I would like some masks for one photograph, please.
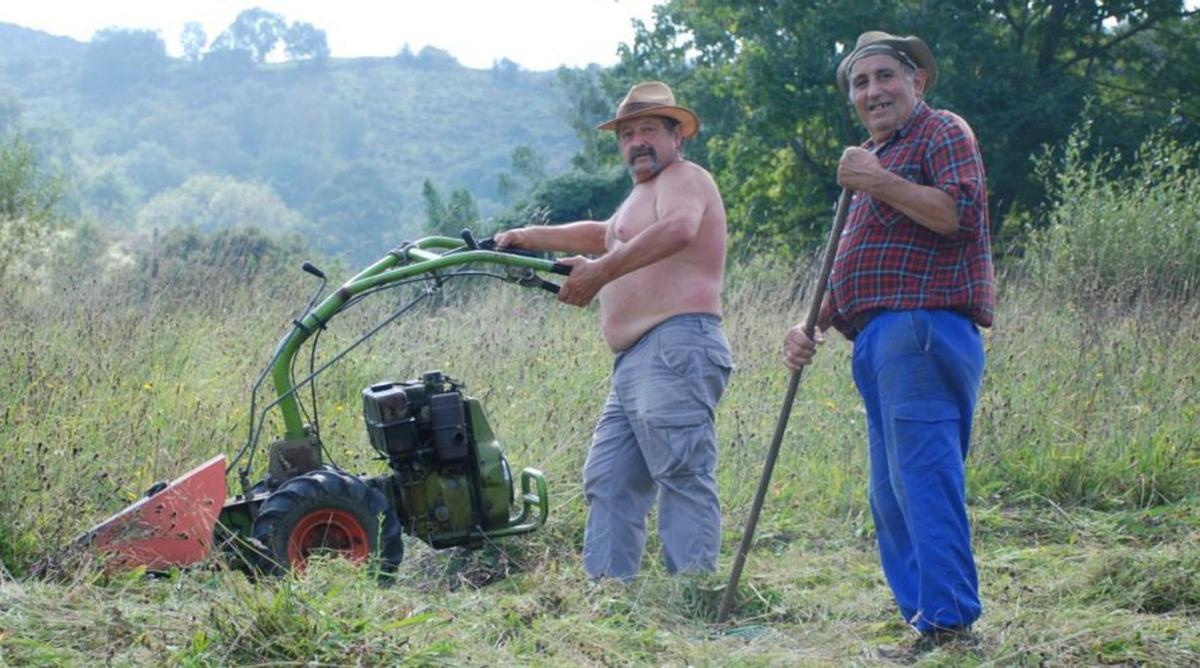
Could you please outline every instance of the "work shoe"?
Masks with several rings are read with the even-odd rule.
[[[978,647],[979,642],[969,625],[968,627],[937,629],[927,632],[908,642],[900,645],[882,646],[878,648],[878,653],[881,658],[906,664],[915,663],[922,655],[942,647],[955,648],[963,650],[970,650]]]

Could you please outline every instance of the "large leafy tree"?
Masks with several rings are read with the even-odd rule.
[[[116,96],[138,84],[160,80],[167,68],[169,61],[163,40],[154,31],[108,28],[97,31],[88,46],[79,82],[83,91],[99,97]]]
[[[1032,1],[825,0],[742,3],[729,0],[671,0],[656,10],[654,26],[638,25],[634,42],[622,48],[622,63],[605,74],[604,88],[613,95],[637,79],[660,78],[672,83],[681,101],[698,109],[705,123],[699,146],[688,153],[713,168],[730,210],[731,229],[739,242],[793,248],[820,237],[836,195],[835,166],[843,146],[860,143],[865,136],[834,80],[834,71],[860,32],[871,29],[922,36],[934,50],[942,74],[929,102],[959,112],[977,129],[988,165],[995,222],[1013,207],[1034,208],[1044,196],[1028,165],[1031,155],[1063,138],[1079,117],[1087,99],[1106,86],[1119,85],[1132,70],[1153,75],[1153,54],[1126,48],[1155,31],[1179,24],[1187,15],[1180,0],[1038,0]],[[1099,107],[1098,127],[1106,128],[1114,143],[1134,145],[1160,108]],[[1155,90],[1155,81],[1142,81],[1142,87]]]
[[[142,207],[137,216],[138,226],[143,229],[193,229],[205,232],[251,226],[282,232],[296,232],[304,230],[307,225],[304,218],[288,207],[270,187],[259,184],[240,182],[231,177],[194,176],[178,187],[158,194]]]
[[[246,53],[252,62],[258,64],[262,64],[287,32],[287,23],[282,15],[255,7],[241,12],[230,26],[216,38],[212,47],[213,51],[240,51]]]
[[[305,22],[293,22],[283,34],[286,54],[293,60],[308,61],[318,64],[322,63],[329,58],[330,54],[325,31],[317,28],[313,24]]]

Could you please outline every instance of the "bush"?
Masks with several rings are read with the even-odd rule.
[[[1101,153],[1088,159],[1090,122],[1086,122],[1069,136],[1060,164],[1046,156],[1038,163],[1038,170],[1048,175],[1053,199],[1048,228],[1033,234],[1027,260],[1032,276],[1042,289],[1085,305],[1102,298],[1126,302],[1136,300],[1186,300],[1195,295],[1200,280],[1200,174],[1194,163],[1197,146],[1182,146],[1162,133],[1152,135],[1141,147],[1132,165],[1121,173],[1114,169],[1120,158],[1114,153]],[[1057,166],[1058,174],[1049,174]]]
[[[237,228],[208,233],[192,229],[179,229],[170,231],[159,241],[141,250],[141,264],[151,279],[175,290],[194,291],[199,294],[250,282],[268,275],[292,271],[301,264],[308,247],[302,239],[294,235],[284,236],[267,235],[256,228]]]
[[[43,250],[50,233],[58,223],[57,210],[62,198],[62,182],[60,178],[45,173],[32,147],[18,137],[0,145],[0,279],[4,276],[10,267],[28,259],[30,255]],[[36,266],[39,262],[25,261],[27,265]]]

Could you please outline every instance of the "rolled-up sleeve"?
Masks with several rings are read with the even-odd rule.
[[[924,169],[931,178],[933,186],[948,194],[955,202],[958,234],[961,238],[972,239],[978,236],[986,218],[986,179],[982,159],[973,133],[965,121],[956,116],[946,120],[933,135],[924,157]]]

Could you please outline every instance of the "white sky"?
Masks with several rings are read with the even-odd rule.
[[[632,43],[632,19],[639,18],[651,24],[653,5],[660,0],[93,0],[0,0],[0,22],[11,23],[87,42],[97,30],[108,26],[157,30],[172,54],[180,55],[179,37],[185,22],[201,22],[210,41],[227,28],[241,11],[255,6],[281,14],[288,22],[305,21],[325,31],[333,57],[393,56],[408,42],[414,53],[428,44],[448,51],[467,67],[485,68],[505,56],[527,69],[543,70],[565,65],[576,67],[593,63],[614,65],[619,42]]]

